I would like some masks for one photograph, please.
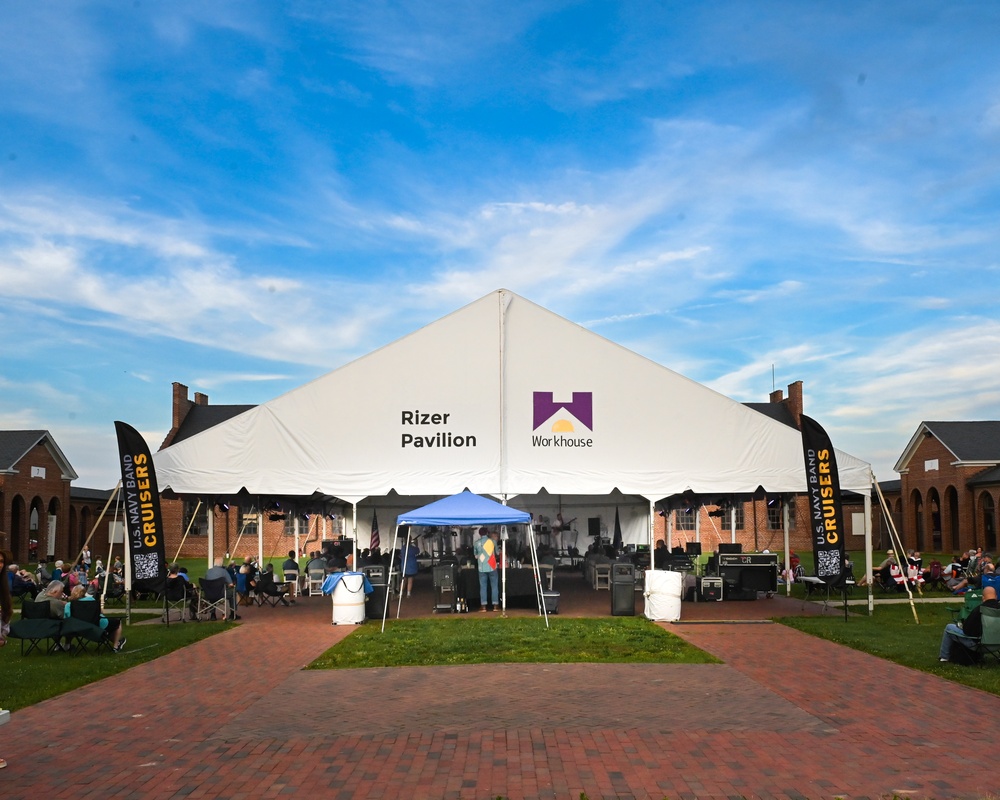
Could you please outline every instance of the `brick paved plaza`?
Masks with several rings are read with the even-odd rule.
[[[802,610],[802,602],[779,597],[753,602],[683,604],[685,622],[666,628],[725,661],[717,665],[502,665],[307,671],[300,669],[354,629],[330,624],[329,598],[305,599],[294,607],[244,609],[239,627],[90,686],[15,713],[3,732],[3,753],[10,766],[0,774],[0,794],[6,798],[245,798],[291,796],[326,798],[581,798],[819,798],[844,797],[981,798],[993,791],[992,769],[971,768],[975,743],[992,741],[1000,699],[772,624],[737,624]],[[607,614],[608,592],[565,592],[563,614]],[[419,615],[431,608],[429,588],[419,585],[405,615]]]

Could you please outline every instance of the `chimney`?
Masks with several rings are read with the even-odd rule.
[[[188,398],[188,386],[178,382],[173,382],[172,387],[172,429],[175,430],[180,426],[187,414],[190,407],[190,402]]]
[[[771,392],[769,396],[769,402],[772,404],[781,403],[783,399],[783,391],[779,389]]]
[[[801,429],[801,419],[803,412],[803,396],[802,391],[803,385],[801,380],[789,384],[787,388],[788,393],[787,404],[787,408],[793,419],[796,426]]]
[[[161,450],[171,444],[190,410],[195,405],[188,398],[188,387],[180,382],[172,382],[172,426],[160,446]],[[207,404],[207,397],[196,393],[195,397],[197,402],[199,397],[203,397],[205,402],[200,404]]]
[[[199,392],[195,392],[194,397],[194,404],[198,406],[208,406],[208,396],[203,393]]]

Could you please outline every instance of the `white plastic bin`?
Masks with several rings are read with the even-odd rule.
[[[644,614],[648,619],[658,621],[675,621],[681,618],[681,601],[683,581],[683,573],[663,570],[647,570],[645,574],[646,583],[644,593],[645,601]]]
[[[360,573],[343,573],[336,585],[332,594],[332,621],[334,625],[361,624],[365,619],[365,600],[364,575]]]

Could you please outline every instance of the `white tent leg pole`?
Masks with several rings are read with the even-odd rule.
[[[870,487],[868,492],[864,498],[865,522],[865,533],[864,538],[865,542],[866,566],[866,587],[868,591],[868,612],[870,616],[873,615],[874,605],[874,597],[871,572],[872,558],[872,535],[871,522],[872,512],[871,491]]]
[[[357,502],[352,502],[353,516],[353,526],[352,528],[353,532],[352,537],[353,541],[352,546],[352,566],[355,571],[357,570],[357,534],[358,530],[357,517]]]
[[[390,552],[390,557],[389,572],[387,578],[386,591],[381,632],[384,632],[388,610],[391,587],[391,579],[392,569],[394,565],[394,559],[398,534],[399,525],[397,524],[394,529],[392,548]]]
[[[215,535],[214,524],[214,520],[216,505],[213,497],[213,501],[207,509],[207,553],[208,569],[212,566],[214,551],[214,541]],[[180,554],[180,546],[174,560],[176,561]],[[199,506],[201,501],[199,498]],[[195,513],[197,514],[197,508]]]
[[[263,541],[264,535],[263,514],[260,514],[260,518],[258,524],[258,534],[257,538],[258,548],[258,565],[263,565],[264,561],[264,554]]]
[[[731,543],[736,544],[736,514],[735,501],[730,508],[730,523],[731,539]]]
[[[504,617],[506,613],[506,579],[507,569],[506,546],[507,542],[503,535],[505,526],[501,526],[501,553],[502,565],[501,582],[502,588],[501,593],[501,613]],[[495,604],[497,598],[491,598]],[[482,599],[485,603],[485,598]]]
[[[791,596],[791,576],[792,572],[790,568],[790,530],[789,507],[786,502],[783,506],[783,534],[784,552],[785,576],[786,596]]]

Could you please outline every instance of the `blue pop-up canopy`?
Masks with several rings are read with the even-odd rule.
[[[530,524],[531,516],[526,512],[512,508],[490,499],[466,490],[459,494],[447,497],[398,516],[397,525],[451,525],[455,526],[503,524]]]
[[[466,490],[458,494],[447,497],[398,516],[396,530],[394,534],[390,562],[391,571],[396,550],[399,527],[405,525],[430,526],[509,525],[518,524],[528,525],[528,538],[532,554],[532,562],[535,572],[536,593],[540,611],[548,628],[548,616],[541,599],[541,586],[538,575],[538,563],[533,534],[530,527],[531,515],[527,512],[512,508],[490,499]],[[383,616],[382,629],[384,632],[389,599],[387,592]],[[504,593],[502,606],[506,609],[506,597]],[[402,596],[400,592],[399,604],[401,608]]]

